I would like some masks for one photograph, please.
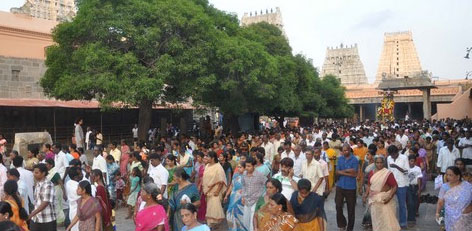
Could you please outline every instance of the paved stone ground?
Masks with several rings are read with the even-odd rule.
[[[417,231],[434,231],[439,230],[439,227],[435,221],[435,212],[436,204],[428,204],[422,203],[419,210],[420,215],[417,219],[417,226],[406,230]],[[328,223],[328,231],[332,231],[337,230],[336,219],[336,215],[334,199],[334,192],[330,194],[325,204],[325,209],[327,217]],[[133,221],[125,219],[126,215],[126,208],[119,208],[116,212],[116,217],[117,231],[130,231],[134,230],[135,226]],[[361,224],[363,215],[365,208],[362,204],[362,201],[360,197],[358,197],[356,208],[356,217],[355,226],[354,230],[364,230]],[[436,195],[433,189],[433,182],[428,182],[427,189],[423,194],[427,194]],[[222,224],[216,231],[223,231],[227,230],[226,224]],[[61,227],[57,230],[63,231],[65,227]],[[344,210],[346,218],[347,216],[347,212],[346,207]]]

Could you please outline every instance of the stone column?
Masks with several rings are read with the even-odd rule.
[[[379,120],[378,119],[378,113],[377,115],[378,105],[376,104],[374,104],[374,109],[375,121]]]
[[[359,116],[361,123],[364,119],[364,109],[362,103],[360,106],[360,111]]]
[[[429,120],[431,119],[431,89],[427,88],[426,89],[422,89],[423,93],[423,118]]]

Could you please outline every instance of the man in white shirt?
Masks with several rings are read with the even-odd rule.
[[[112,155],[115,161],[118,165],[120,165],[121,153],[121,152],[117,147],[117,143],[115,142],[111,142],[113,143],[109,144],[110,153],[108,154]]]
[[[388,146],[388,153],[389,155],[387,159],[388,168],[393,174],[397,183],[398,187],[396,193],[398,203],[399,211],[399,223],[402,228],[407,228],[407,221],[406,200],[406,196],[409,184],[408,173],[409,167],[408,158],[404,155],[399,155],[398,148],[394,145]]]
[[[132,129],[132,131],[133,139],[136,140],[138,139],[138,126],[136,123]]]
[[[106,161],[101,154],[101,151],[99,147],[94,147],[94,149],[93,153],[94,157],[92,166],[92,170],[97,169],[98,169],[102,172],[104,179],[108,179],[107,176],[107,166]]]
[[[263,143],[262,141],[261,147],[263,147],[265,151],[265,154],[264,159],[270,163],[272,163],[274,155],[276,154],[276,151],[273,143],[269,141],[269,137],[266,135],[265,134],[262,138]]]
[[[408,158],[409,162],[409,166],[410,168],[408,171],[409,185],[407,195],[408,223],[415,225],[416,223],[416,210],[418,202],[418,197],[421,193],[421,179],[423,176],[421,170],[421,168],[415,165],[416,160],[416,156],[411,154]]]
[[[23,157],[21,156],[16,156],[13,160],[13,164],[18,171],[20,176],[19,177],[20,180],[25,183],[26,189],[26,193],[28,197],[24,199],[25,208],[29,208],[30,207],[25,205],[29,205],[28,200],[34,205],[35,204],[34,199],[33,189],[34,183],[34,177],[32,172],[23,168]],[[28,209],[27,212],[29,213]]]
[[[77,202],[80,197],[77,193],[77,189],[80,181],[82,181],[83,177],[81,168],[76,167],[71,167],[68,172],[68,174],[71,180],[67,181],[66,186],[65,184],[66,191],[69,207],[69,218],[71,222],[77,214]],[[72,227],[71,231],[78,231],[78,223]]]
[[[446,141],[446,146],[441,148],[439,152],[437,164],[438,169],[441,174],[445,174],[446,170],[449,166],[454,166],[454,162],[458,157],[459,159],[460,155],[459,150],[455,147],[454,146],[454,140],[451,138]]]
[[[396,136],[396,141],[397,141],[402,145],[402,149],[405,148],[409,139],[407,138],[409,137],[404,134],[404,130],[402,129],[401,128],[398,132],[398,134]]]
[[[306,162],[306,158],[305,155],[302,151],[302,147],[300,145],[296,145],[293,151],[294,155],[293,157],[294,165],[293,170],[294,168],[294,174],[296,177],[300,177],[302,173],[302,165],[305,160]]]
[[[330,190],[331,190],[329,186],[329,167],[328,163],[330,162],[325,161],[322,157],[322,152],[320,148],[315,148],[314,151],[314,159],[319,162],[321,167],[324,179],[324,181],[320,187],[324,188],[323,189],[323,193],[328,193],[329,195]],[[330,158],[326,157],[327,160],[330,160],[328,159]]]
[[[64,177],[66,169],[69,165],[69,162],[67,161],[66,154],[60,149],[62,149],[62,145],[59,143],[55,143],[52,148],[53,148],[53,152],[55,153],[55,157],[54,160],[56,169],[59,174],[60,174],[62,180],[63,176]],[[20,171],[20,175],[21,177],[21,173]]]
[[[276,133],[274,138],[273,138],[272,142],[274,145],[274,149],[276,153],[279,147],[280,147],[282,142],[281,137],[279,133]]]
[[[168,198],[167,193],[167,185],[169,174],[166,168],[162,166],[160,158],[161,157],[157,154],[153,154],[149,155],[150,163],[148,174],[154,181],[155,184],[157,185],[164,197],[164,198]]]
[[[83,148],[84,146],[84,133],[82,127],[81,127],[83,123],[83,119],[79,119],[76,121],[75,128],[75,137],[77,148]]]
[[[91,127],[87,127],[87,131],[85,137],[85,150],[89,150],[90,146],[90,141],[91,141],[90,139],[92,134],[92,130]]]
[[[285,152],[282,152],[280,159],[286,158],[287,157],[292,159],[293,160],[295,156],[294,152],[292,151],[291,142],[289,141],[285,141],[283,145],[284,151]]]
[[[293,160],[290,158],[286,157],[281,160],[281,171],[273,176],[273,178],[278,180],[281,182],[282,186],[282,192],[281,192],[285,197],[286,198],[291,198],[293,192],[297,190],[298,189],[297,184],[300,178],[294,176],[293,166],[294,164]]]
[[[322,184],[324,177],[320,163],[316,160],[314,158],[314,150],[310,148],[310,149],[306,151],[305,156],[306,154],[306,160],[303,162],[302,167],[302,178],[307,179],[311,182],[312,187],[311,190],[321,196],[323,195],[324,191],[324,187],[322,187],[326,184]]]
[[[306,145],[307,147],[309,146],[314,147],[316,142],[313,138],[313,135],[312,134],[308,134],[307,137],[306,141]]]
[[[458,145],[459,149],[462,149],[462,158],[463,158],[466,165],[472,165],[472,142],[471,131],[469,130],[465,132],[465,137],[461,138]]]

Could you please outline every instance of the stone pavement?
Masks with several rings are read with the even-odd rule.
[[[406,229],[412,231],[435,231],[439,230],[439,227],[435,221],[435,214],[436,204],[426,204],[424,203],[420,205],[419,214],[416,227]],[[332,231],[337,230],[336,219],[336,213],[335,209],[334,196],[335,195],[334,191],[329,195],[325,204],[325,209],[327,217],[328,223],[328,231]],[[116,212],[116,217],[117,231],[131,231],[135,229],[135,226],[133,220],[125,219],[126,215],[126,208],[119,208]],[[356,208],[356,217],[355,226],[354,230],[364,230],[361,224],[365,208],[362,204],[361,197],[358,197]],[[433,182],[429,181],[427,186],[427,190],[422,194],[428,194],[435,195],[438,193],[433,190]],[[222,224],[218,231],[223,231],[227,230],[226,224]],[[64,227],[60,227],[58,230],[62,231],[65,230]],[[345,207],[344,212],[347,218],[347,211]]]

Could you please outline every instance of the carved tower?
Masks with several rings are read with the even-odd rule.
[[[283,28],[283,24],[281,12],[279,7],[276,7],[275,12],[273,9],[269,9],[271,10],[266,9],[265,12],[261,10],[260,12],[255,11],[257,12],[244,13],[244,14],[241,20],[241,26],[245,26],[256,23],[262,22],[266,22],[272,25],[274,25],[278,27],[282,32],[285,37],[285,32]]]
[[[411,31],[403,32],[385,33],[384,38],[384,44],[378,67],[375,84],[377,84],[384,78],[412,78],[421,75],[422,71],[420,63],[413,40]]]
[[[364,68],[359,56],[357,44],[349,46],[345,46],[341,43],[340,47],[332,48],[327,48],[325,61],[322,67],[322,77],[329,74],[337,76],[340,80],[342,85],[366,84],[368,83]]]
[[[55,21],[68,21],[72,19],[76,14],[77,10],[75,0],[27,0],[22,7],[16,8],[11,8],[9,12],[20,14],[26,14],[32,17],[50,20]]]

